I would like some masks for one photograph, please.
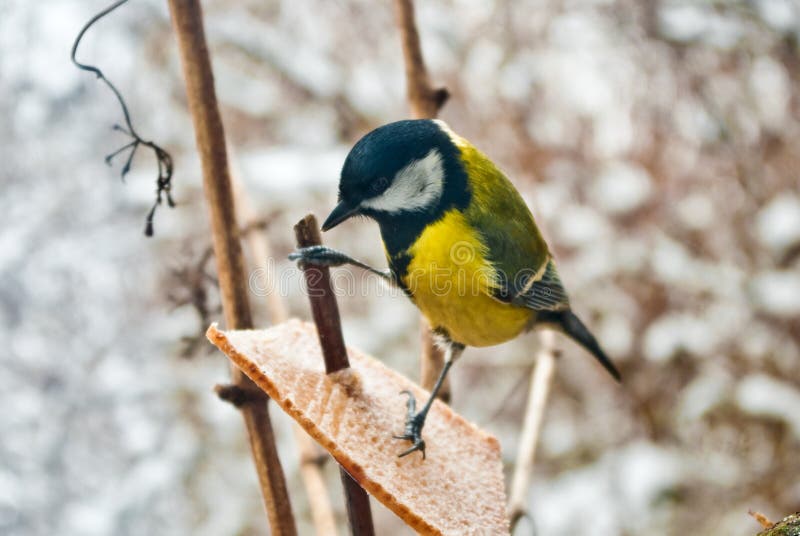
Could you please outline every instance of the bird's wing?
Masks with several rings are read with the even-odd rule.
[[[511,303],[535,310],[542,310],[557,311],[569,309],[569,299],[560,279],[553,260],[549,259],[540,274],[534,274],[522,283],[522,287],[516,286],[511,286],[513,294],[505,298]]]
[[[569,308],[569,301],[547,246],[525,202],[510,181],[487,157],[462,138],[459,145],[461,160],[469,178],[472,200],[465,212],[467,220],[480,234],[495,276],[487,290],[495,299],[537,310],[561,310]]]

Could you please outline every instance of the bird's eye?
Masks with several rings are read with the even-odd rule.
[[[370,186],[371,193],[377,195],[381,193],[387,189],[389,185],[389,180],[385,177],[379,177],[378,179],[374,180]]]

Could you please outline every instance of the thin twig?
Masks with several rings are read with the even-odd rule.
[[[135,129],[125,100],[115,85],[109,81],[98,67],[80,62],[76,59],[77,50],[84,35],[92,25],[129,0],[119,0],[91,18],[79,32],[74,42],[71,52],[71,60],[79,69],[93,73],[111,90],[117,99],[122,110],[125,121],[125,127],[115,123],[113,129],[119,131],[128,136],[133,140],[105,157],[106,164],[111,165],[113,158],[129,149],[128,156],[121,170],[121,177],[123,181],[130,170],[133,159],[139,146],[143,145],[153,150],[158,164],[158,174],[156,182],[156,199],[146,218],[145,236],[153,236],[153,220],[156,209],[162,202],[162,196],[166,197],[168,206],[172,208],[175,204],[171,196],[173,168],[173,162],[170,154],[161,147],[152,141],[144,140]]]
[[[338,305],[331,286],[330,272],[327,266],[303,266],[305,279],[313,316],[316,325],[327,373],[332,373],[349,367],[349,361],[342,333]],[[340,468],[351,532],[355,536],[374,536],[374,530],[368,495],[344,469]],[[321,238],[317,222],[313,215],[308,215],[294,226],[298,248],[321,245]]]
[[[430,82],[422,54],[419,36],[415,21],[413,0],[395,0],[395,8],[398,26],[400,31],[405,65],[408,98],[413,118],[435,118],[449,97],[449,91],[444,87],[434,88]]]
[[[299,470],[305,487],[313,524],[317,535],[333,536],[337,535],[336,519],[322,469],[323,465],[330,459],[329,455],[319,447],[300,425],[295,422],[293,426],[293,431],[295,442],[298,448],[300,461]]]
[[[310,437],[297,422],[292,422],[293,433],[300,459],[299,470],[304,485],[314,527],[317,535],[337,536],[335,515],[322,471],[322,466],[330,457]],[[262,226],[244,236],[246,246],[250,253],[255,268],[261,271],[267,279],[264,286],[266,303],[271,325],[279,324],[288,320],[288,311],[282,295],[275,291],[274,267],[267,261],[272,259],[270,240]],[[241,173],[233,146],[228,146],[230,162],[231,177],[238,217],[244,221],[255,221],[256,215],[245,192],[241,177]]]
[[[420,385],[431,391],[441,372],[444,365],[444,356],[442,350],[435,344],[435,340],[429,324],[425,318],[421,316],[420,321],[421,355],[420,358]],[[449,380],[446,378],[436,396],[445,403],[449,403],[451,399],[451,388]]]
[[[444,87],[432,88],[424,61],[415,20],[413,0],[395,0],[395,11],[402,44],[407,86],[407,95],[412,117],[434,119],[449,97],[449,91]],[[443,367],[444,359],[441,349],[436,346],[427,321],[423,318],[421,322],[421,341],[422,349],[420,365],[420,383],[423,388],[431,390]],[[437,396],[445,402],[449,402],[451,397],[450,381],[446,380]]]
[[[531,378],[529,395],[512,482],[509,503],[509,515],[512,532],[517,522],[528,513],[526,506],[531,474],[533,469],[537,444],[541,429],[549,391],[555,369],[557,354],[555,347],[555,336],[552,330],[541,331],[539,337],[541,346]]]
[[[204,188],[210,212],[211,228],[225,322],[228,329],[247,329],[253,327],[248,297],[247,282],[227,159],[224,131],[215,93],[212,69],[204,33],[202,11],[198,0],[168,0],[179,49],[187,91],[188,102],[193,121],[202,167]],[[272,534],[284,536],[293,536],[297,533],[266,402],[268,398],[264,395],[258,399],[246,401],[240,408],[248,431],[252,453],[261,486]],[[238,369],[232,366],[232,383],[249,394],[257,387]]]
[[[267,310],[269,314],[271,324],[278,324],[288,320],[288,311],[281,294],[275,289],[274,271],[267,261],[273,258],[269,239],[265,231],[266,225],[251,233],[247,233],[243,237],[252,257],[256,269],[260,269],[267,278],[264,286],[266,290]],[[237,213],[242,221],[259,221],[258,216],[252,207],[241,180],[242,173],[233,147],[229,144],[228,149],[232,185]]]

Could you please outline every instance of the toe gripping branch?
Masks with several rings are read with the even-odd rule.
[[[304,265],[310,265],[336,267],[355,261],[345,254],[328,247],[321,245],[304,247],[300,248],[288,255],[289,260],[298,261]]]
[[[421,437],[421,433],[427,413],[426,409],[416,414],[416,400],[411,391],[405,390],[400,393],[408,395],[407,406],[407,412],[404,431],[403,435],[394,435],[393,439],[406,440],[413,442],[411,447],[398,455],[398,457],[404,457],[416,451],[420,451],[424,460],[426,456],[425,451],[426,446],[425,442]]]
[[[293,261],[297,261],[303,266],[318,266],[337,267],[347,265],[351,265],[359,267],[367,271],[377,275],[391,284],[393,282],[391,274],[387,271],[382,271],[375,268],[344,253],[322,245],[314,245],[316,246],[301,247],[289,254],[288,258]]]

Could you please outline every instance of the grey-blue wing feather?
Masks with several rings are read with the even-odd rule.
[[[495,295],[499,299],[520,306],[539,311],[559,311],[569,309],[570,305],[568,296],[562,284],[553,260],[549,259],[543,274],[531,274],[527,278],[523,278],[519,281],[509,282]]]

